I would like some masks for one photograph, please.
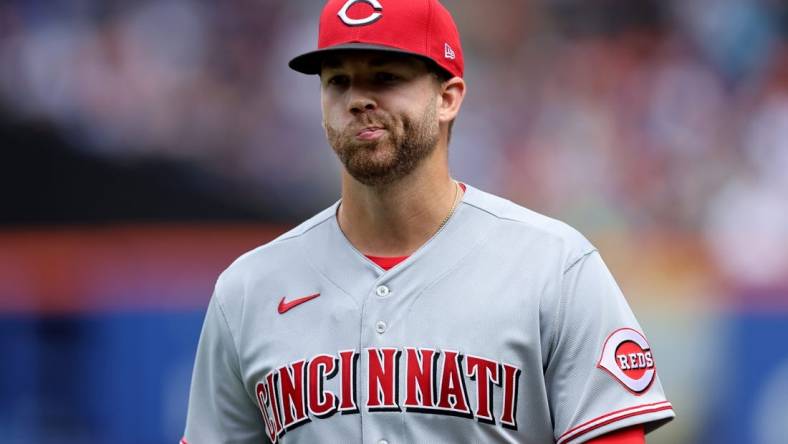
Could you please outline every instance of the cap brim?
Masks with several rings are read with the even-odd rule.
[[[432,62],[432,60],[421,54],[407,51],[397,48],[387,46],[361,43],[348,43],[334,46],[305,53],[294,58],[287,65],[292,69],[299,72],[312,75],[320,73],[323,59],[328,55],[344,51],[381,51],[401,54],[414,56]]]

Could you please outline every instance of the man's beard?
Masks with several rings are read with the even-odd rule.
[[[377,114],[370,116],[365,114],[357,125],[351,125],[343,131],[329,126],[327,122],[324,123],[328,140],[349,174],[361,183],[370,186],[378,186],[390,184],[410,174],[436,149],[439,138],[439,129],[436,116],[436,102],[432,102],[418,121],[403,115],[401,122],[402,128],[398,127],[396,121],[388,115]],[[367,126],[383,127],[386,131],[381,139],[370,141],[361,141],[356,139],[357,132]],[[380,158],[380,151],[386,149],[385,145],[393,147],[392,151],[387,152],[385,158]]]

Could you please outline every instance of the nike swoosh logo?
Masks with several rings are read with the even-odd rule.
[[[309,301],[320,296],[320,292],[312,295],[306,296],[299,298],[286,302],[284,296],[281,300],[278,306],[278,313],[283,314],[293,308],[299,305]]]

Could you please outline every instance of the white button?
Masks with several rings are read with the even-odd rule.
[[[388,441],[384,439],[382,439],[378,441],[378,444],[388,444]]]
[[[387,286],[383,285],[376,287],[376,293],[379,297],[383,297],[387,296],[390,292],[390,290]]]
[[[382,321],[378,321],[375,327],[377,332],[380,334],[384,333],[387,327],[386,323]]]

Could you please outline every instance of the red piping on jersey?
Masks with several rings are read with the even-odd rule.
[[[634,416],[666,410],[672,410],[672,405],[667,401],[661,401],[661,402],[639,405],[611,412],[600,416],[585,422],[567,431],[558,438],[557,444],[562,444],[574,439],[600,427]],[[576,430],[594,422],[612,416],[620,414],[641,408],[653,406],[653,408],[621,415],[609,419],[584,430],[574,433]]]
[[[586,430],[578,432],[578,433],[572,436],[559,440],[557,444],[562,444],[575,439],[585,434],[598,428],[618,421],[624,419],[631,417],[638,416],[643,414],[652,413],[665,410],[670,410],[673,408],[670,406],[665,406],[656,408],[632,413],[621,416],[616,418],[612,418],[608,420],[598,424]]]
[[[563,438],[566,435],[580,428],[593,422],[616,414],[640,408],[660,405],[662,404],[666,404],[670,405],[668,401],[661,401],[659,402],[639,405],[626,408],[610,412],[600,416],[587,421],[583,423],[578,425],[567,431],[559,437],[559,440]]]

